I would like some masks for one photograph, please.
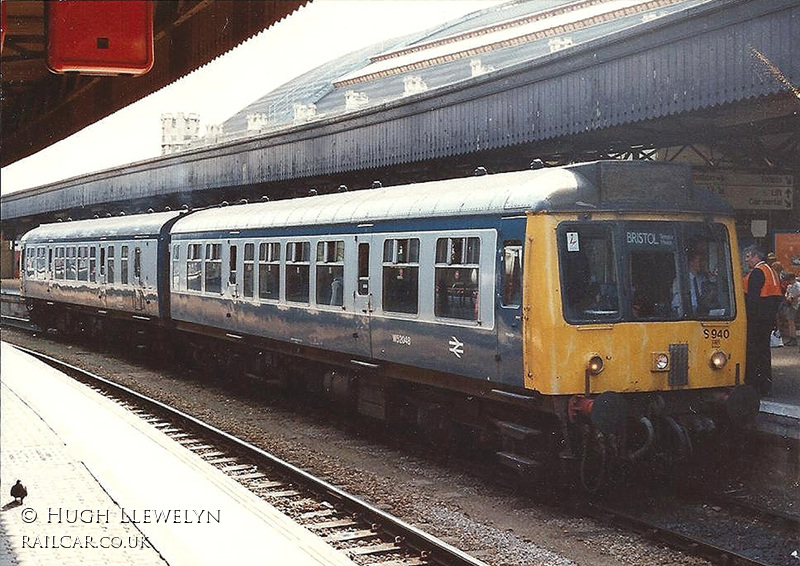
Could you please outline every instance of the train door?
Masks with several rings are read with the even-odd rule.
[[[523,373],[522,352],[522,275],[523,245],[525,233],[525,217],[502,219],[500,234],[498,241],[499,253],[496,300],[497,322],[497,350],[496,355],[498,380],[503,383],[520,385]]]
[[[144,311],[146,301],[144,291],[144,281],[142,275],[142,251],[140,246],[136,246],[133,248],[132,259],[132,277],[130,278],[133,288],[133,302],[134,310],[139,311]]]
[[[354,318],[356,327],[353,334],[356,342],[356,349],[365,356],[372,356],[371,333],[371,314],[374,308],[373,303],[373,283],[370,263],[371,259],[371,253],[372,237],[367,235],[358,235],[356,239],[356,277],[354,293]]]

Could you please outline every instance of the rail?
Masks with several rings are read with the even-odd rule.
[[[311,474],[247,442],[172,407],[107,379],[46,355],[25,348],[14,346],[22,351],[86,384],[113,399],[171,436],[187,448],[195,447],[205,459],[248,487],[254,484],[259,487],[256,492],[274,506],[276,499],[290,496],[302,498],[314,494],[318,509],[300,514],[304,526],[335,546],[357,541],[357,545],[340,549],[353,559],[367,565],[370,556],[392,554],[397,558],[379,563],[394,566],[488,566],[464,552]],[[318,518],[322,521],[304,522]]]

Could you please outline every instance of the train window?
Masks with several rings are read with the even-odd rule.
[[[560,226],[558,239],[562,273],[563,296],[565,313],[568,319],[575,322],[615,319],[620,317],[617,269],[611,225],[596,224],[569,224]]]
[[[369,294],[369,263],[370,255],[369,250],[370,248],[369,243],[359,243],[358,248],[358,286],[357,290],[358,294],[364,296]]]
[[[65,279],[65,247],[57,247],[55,251],[54,271],[54,275],[55,279]]]
[[[33,278],[35,274],[35,248],[31,247],[25,247],[23,250],[23,264],[25,268],[25,275],[29,278]]]
[[[133,263],[134,277],[134,283],[141,284],[141,248],[137,246],[134,250],[134,259]]]
[[[254,243],[248,243],[244,245],[243,268],[243,296],[250,298],[252,298],[254,294]]]
[[[87,246],[79,246],[77,252],[77,280],[82,281],[88,281],[88,250]]]
[[[308,303],[309,299],[310,242],[287,242],[286,267],[286,301]]]
[[[259,247],[259,266],[258,270],[259,290],[259,299],[279,300],[279,297],[281,248],[279,243],[273,242],[271,243],[261,243]]]
[[[127,285],[129,282],[129,247],[126,245],[121,246],[120,263],[120,283],[123,285]]]
[[[202,291],[202,248],[201,244],[188,244],[187,259],[186,284],[188,290],[198,291]]]
[[[502,262],[503,260],[501,286],[502,284],[501,302],[502,306],[509,307],[517,307],[521,305],[522,291],[521,265],[522,263],[522,246],[520,241],[516,240],[503,242],[503,249]]]
[[[25,248],[25,254],[27,258],[29,250],[31,255],[30,270],[28,276],[37,279],[44,279],[44,248]]]
[[[54,248],[48,248],[47,265],[47,270],[48,278],[53,278],[53,270],[54,252]]]
[[[215,244],[207,243],[205,248],[204,281],[204,291],[207,293],[221,293],[222,262],[221,253],[222,246],[218,243]]]
[[[89,282],[96,282],[97,262],[97,249],[94,245],[89,248]]]
[[[344,241],[338,240],[336,241],[320,241],[317,245],[316,280],[316,303],[320,305],[343,306]]]
[[[414,314],[418,314],[418,284],[419,262],[419,239],[413,238],[387,239],[384,243],[383,282],[382,305],[384,311],[391,312]]]
[[[77,246],[68,246],[66,252],[67,252],[66,269],[66,280],[77,280]]]
[[[465,320],[478,320],[479,290],[480,239],[476,237],[470,238],[439,238],[436,243],[435,286],[436,291],[434,312],[437,317],[455,318]]]
[[[109,245],[107,251],[107,283],[112,284],[115,282],[115,248],[113,245]]]
[[[171,258],[172,268],[172,290],[179,290],[180,286],[180,269],[181,265],[180,260],[180,244],[174,244],[172,247],[172,254]]]
[[[728,319],[734,316],[731,256],[727,232],[724,226],[719,224],[693,223],[681,223],[679,232],[680,242],[678,246],[677,268],[671,281],[671,308],[673,317],[701,319]]]
[[[731,257],[727,231],[722,224],[697,223],[664,221],[633,221],[614,225],[599,223],[587,224],[565,223],[558,229],[565,315],[570,322],[590,322],[602,320],[664,321],[686,319],[731,319],[735,314],[734,310]]]
[[[236,285],[237,279],[238,247],[235,245],[231,245],[229,249],[229,285]]]
[[[46,279],[46,259],[47,249],[43,247],[37,248],[37,254],[36,269],[37,273],[36,277],[39,279]]]

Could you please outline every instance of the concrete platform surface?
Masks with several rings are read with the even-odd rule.
[[[4,505],[0,520],[0,565],[164,565],[209,565],[234,564],[351,566],[353,562],[227,476],[134,415],[99,394],[3,343],[0,350],[0,447],[0,492]],[[29,492],[22,505],[15,506],[9,493],[17,478],[25,484]]]

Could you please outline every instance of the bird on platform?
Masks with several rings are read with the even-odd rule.
[[[25,498],[28,494],[27,490],[20,480],[17,480],[15,484],[12,487],[10,493],[13,498],[21,504]]]

